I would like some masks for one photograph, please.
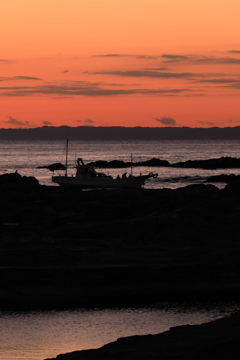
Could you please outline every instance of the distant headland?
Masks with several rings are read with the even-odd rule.
[[[0,139],[11,140],[60,140],[68,137],[73,140],[128,140],[132,139],[139,140],[159,140],[204,139],[222,140],[229,139],[240,139],[240,126],[234,127],[218,128],[220,127],[202,128],[178,127],[120,127],[116,126],[110,127],[97,127],[83,126],[75,127],[63,126],[57,127],[49,126],[37,127],[39,128],[0,129]]]

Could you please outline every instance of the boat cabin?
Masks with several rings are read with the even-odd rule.
[[[76,177],[77,178],[94,178],[105,177],[112,178],[111,176],[107,176],[105,173],[97,172],[93,166],[84,164],[82,158],[78,158],[77,161],[76,170],[77,168]]]

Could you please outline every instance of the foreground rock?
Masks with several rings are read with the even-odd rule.
[[[174,190],[167,189],[153,190],[149,189],[129,190],[106,190],[80,191],[76,189],[64,189],[54,186],[50,187],[23,183],[21,175],[18,181],[5,183],[0,186],[1,205],[0,212],[0,309],[16,310],[21,309],[83,307],[133,306],[149,304],[165,300],[184,301],[233,300],[240,299],[240,244],[239,240],[240,228],[240,183],[234,182],[221,191],[213,185],[196,185]]]
[[[240,182],[240,175],[230,174],[220,174],[222,175],[217,175],[211,176],[207,178],[206,182],[219,183],[217,182],[229,183],[236,182]]]
[[[99,349],[78,351],[60,355],[53,359],[45,359],[48,360],[98,360],[102,359],[121,360],[130,360],[134,359],[143,360],[182,360],[190,360],[194,359],[203,360],[212,360],[216,359],[221,360],[235,360],[239,359],[240,355],[239,337],[240,331],[240,315],[237,314],[230,317],[217,320],[206,324],[188,326],[190,325],[181,326],[172,328],[168,331],[157,335],[135,336],[117,339],[117,341],[106,345]]]
[[[14,173],[8,173],[1,175],[0,176],[0,185],[4,186],[5,185],[14,185],[18,186],[27,185],[25,186],[39,185],[39,184],[38,180],[34,177],[21,176],[17,171]]]

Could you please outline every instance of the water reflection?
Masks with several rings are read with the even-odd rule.
[[[169,161],[171,164],[177,162],[191,160],[204,160],[212,158],[219,158],[220,154],[224,157],[238,157],[239,153],[239,141],[233,140],[226,141],[220,140],[178,140],[172,141],[168,140],[150,141],[123,140],[119,141],[76,141],[70,141],[69,148],[69,174],[75,174],[75,161],[77,157],[81,157],[87,162],[102,160],[110,161],[115,159],[129,162],[131,153],[132,153],[134,162],[149,160],[153,158],[158,158]],[[33,176],[37,178],[42,185],[53,185],[51,179],[52,173],[47,169],[37,168],[58,162],[65,163],[65,158],[64,141],[16,141],[2,140],[0,146],[0,154],[1,158],[0,169],[0,174],[18,171],[23,176]],[[210,175],[231,174],[240,175],[240,169],[219,169],[213,170],[191,169],[164,167],[134,167],[133,172],[136,176],[140,173],[159,173],[158,179],[149,179],[146,183],[146,188],[151,188],[158,189],[166,187],[173,189],[191,184],[200,183],[204,182]],[[108,173],[114,176],[121,175],[126,171],[130,172],[129,168],[121,169],[104,169],[104,172]],[[226,185],[225,182],[222,187]]]
[[[166,306],[149,308],[135,309],[80,310],[64,311],[10,313],[0,312],[0,358],[6,360],[42,360],[48,357],[53,357],[61,353],[84,349],[96,348],[115,340],[120,337],[133,335],[154,334],[168,330],[171,327],[186,324],[198,324],[227,315],[240,308],[238,305],[227,304],[206,308],[195,307],[189,308],[185,308],[177,306]]]

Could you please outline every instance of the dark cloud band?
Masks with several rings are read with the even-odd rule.
[[[6,96],[13,97],[22,96],[45,95],[70,96],[88,96],[92,97],[105,96],[132,95],[136,94],[155,95],[173,95],[185,92],[191,92],[191,89],[186,88],[176,89],[177,88],[169,89],[143,89],[139,88],[129,89],[119,89],[104,88],[98,84],[94,83],[81,82],[77,83],[73,82],[73,83],[61,85],[47,85],[28,87],[22,86],[24,87],[0,87],[0,96]]]
[[[135,71],[109,71],[95,72],[94,74],[115,75],[125,77],[146,77],[151,78],[172,79],[187,79],[191,78],[200,77],[204,75],[197,73],[188,73],[190,72],[183,73],[165,72],[146,70],[137,70]]]

